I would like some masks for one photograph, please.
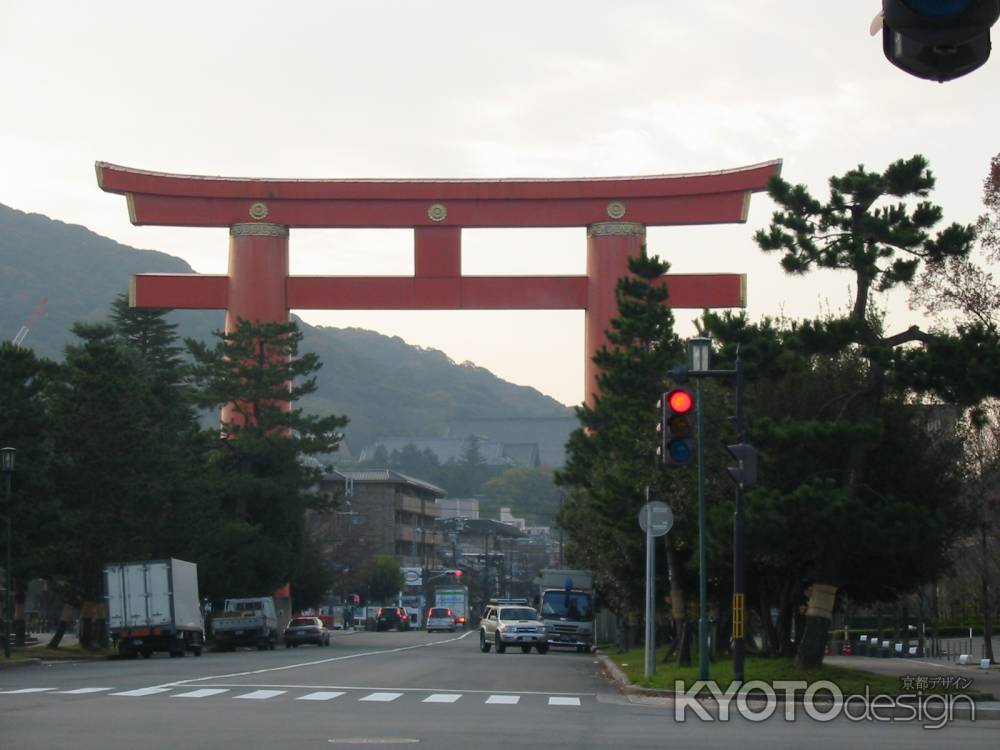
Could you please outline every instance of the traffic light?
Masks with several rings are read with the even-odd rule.
[[[453,577],[457,579],[462,577],[464,571],[458,569],[448,571],[448,575]]]
[[[677,387],[663,394],[658,402],[661,418],[658,427],[660,442],[657,452],[665,466],[678,467],[693,465],[696,457],[694,399],[690,390],[684,387]]]
[[[727,471],[736,483],[744,487],[755,484],[757,476],[757,452],[751,445],[743,443],[726,446],[731,456],[737,460],[737,467],[727,467]]]
[[[943,82],[960,77],[978,68],[988,60],[991,50],[990,29],[1000,16],[1000,0],[883,0],[882,22],[883,50],[886,58],[893,64],[910,74],[921,78]]]

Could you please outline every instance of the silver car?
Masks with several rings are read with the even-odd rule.
[[[443,607],[434,607],[428,610],[426,622],[426,629],[428,633],[437,630],[454,632],[456,629],[454,612],[450,609]]]
[[[486,610],[480,624],[480,649],[485,653],[495,646],[497,653],[505,653],[507,646],[519,646],[523,653],[529,653],[533,646],[539,654],[547,654],[548,648],[545,624],[539,620],[536,610],[524,605],[500,605],[491,603]]]

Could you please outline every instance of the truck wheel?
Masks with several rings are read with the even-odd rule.
[[[490,652],[491,645],[486,639],[483,631],[480,631],[480,646],[481,652],[486,653]]]
[[[503,643],[501,638],[500,638],[499,634],[495,634],[495,642],[496,652],[499,654],[504,654],[506,650],[506,644]]]
[[[152,651],[149,649],[143,649],[141,652],[142,657],[145,659],[149,659],[152,655]],[[135,656],[133,653],[133,657]]]
[[[524,654],[530,653],[531,649],[531,645],[522,645],[521,648],[522,653],[526,653]]]
[[[193,653],[196,657],[200,657],[202,654],[202,650],[203,650],[201,645],[197,645],[192,648]]]
[[[549,648],[548,644],[537,644],[536,649],[539,654],[545,654],[548,652]]]

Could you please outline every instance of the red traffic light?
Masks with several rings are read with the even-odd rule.
[[[667,402],[671,410],[676,414],[684,414],[691,411],[693,407],[693,402],[691,394],[687,390],[677,389],[668,393],[667,398]]]

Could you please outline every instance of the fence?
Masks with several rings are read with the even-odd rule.
[[[963,655],[975,663],[986,657],[986,645],[983,637],[947,638],[926,638],[922,645],[916,638],[906,642],[868,637],[863,639],[846,641],[842,640],[832,640],[828,648],[828,653],[838,655],[849,655],[888,658],[892,657],[911,658],[932,658],[957,663]],[[994,658],[1000,656],[1000,636],[992,639]]]

